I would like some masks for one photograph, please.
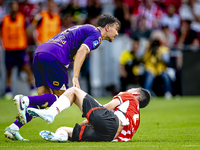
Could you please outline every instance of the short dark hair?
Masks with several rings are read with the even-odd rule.
[[[184,21],[189,25],[193,22],[189,19],[186,19],[181,21]]]
[[[131,38],[133,39],[131,40],[139,42],[140,40],[138,36],[136,36]]]
[[[109,14],[102,14],[99,18],[97,22],[97,26],[104,28],[104,27],[108,24],[112,26],[112,23],[113,25],[116,21],[119,25],[120,27],[121,23],[116,17],[115,17]]]
[[[150,100],[150,93],[146,90],[143,88],[138,88],[138,92],[141,94],[139,95],[137,100],[139,101],[140,108],[144,108],[145,107],[149,104]]]

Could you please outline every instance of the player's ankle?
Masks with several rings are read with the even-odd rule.
[[[14,130],[19,131],[19,127],[14,123],[13,123],[9,126],[11,130]]]

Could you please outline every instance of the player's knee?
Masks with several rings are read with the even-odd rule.
[[[60,130],[65,130],[65,127],[62,127],[58,128],[55,132],[55,133],[59,131]]]
[[[58,134],[66,135],[66,134],[71,138],[72,138],[73,128],[69,127],[61,127],[57,129],[55,133]]]
[[[68,96],[72,94],[74,94],[75,90],[74,87],[72,87],[68,89],[63,93],[63,95]]]
[[[76,93],[78,88],[74,87],[72,87],[68,89],[64,92],[66,93],[71,92],[72,93]]]

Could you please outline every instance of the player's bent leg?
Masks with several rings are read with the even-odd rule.
[[[15,105],[17,106],[18,112],[18,117],[20,121],[22,124],[26,124],[27,122],[26,113],[27,107],[25,103],[24,96],[22,95],[16,95],[13,100]]]
[[[55,133],[48,131],[41,131],[39,134],[42,138],[48,141],[57,142],[66,142],[68,139],[68,133],[64,130],[60,130],[60,132],[59,133]]]
[[[13,140],[26,141],[30,141],[28,139],[24,139],[20,134],[18,130],[13,130],[9,127],[7,127],[4,132],[4,136],[9,139]]]
[[[65,95],[70,101],[72,105],[73,101],[79,108],[82,112],[82,106],[83,100],[87,93],[80,89],[76,87],[72,87],[70,88],[63,93],[64,97]]]
[[[29,114],[30,115],[34,117],[39,117],[43,119],[44,121],[48,123],[48,124],[53,122],[55,116],[63,110],[66,109],[71,106],[71,105],[74,101],[75,103],[80,109],[82,112],[82,107],[83,99],[86,94],[85,92],[77,88],[73,87],[64,92],[59,98],[56,102],[54,102],[52,106],[47,110],[40,110],[32,108],[28,108],[27,111]]]
[[[51,124],[54,120],[54,117],[50,114],[49,114],[47,110],[43,109],[28,108],[27,111],[29,114],[30,115],[34,117],[39,117],[49,124],[50,122]]]

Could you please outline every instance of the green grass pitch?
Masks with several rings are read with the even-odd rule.
[[[4,134],[4,129],[12,123],[15,119],[17,113],[17,109],[12,101],[6,101],[0,98],[0,150],[18,150],[54,150],[52,149],[61,150],[96,150],[94,149],[104,150],[129,149],[127,150],[136,149],[147,150],[151,149],[155,150],[159,149],[163,150],[187,150],[189,149],[196,150],[200,149],[200,97],[183,97],[179,99],[166,100],[162,98],[152,99],[149,105],[145,108],[141,110],[141,120],[140,125],[137,132],[133,137],[131,141],[127,142],[72,142],[68,141],[65,143],[55,143],[46,141],[39,137],[39,132],[42,130],[46,130],[55,131],[58,127],[63,126],[68,126],[73,127],[77,122],[79,123],[84,120],[81,116],[81,114],[77,107],[74,105],[70,108],[62,112],[57,116],[52,124],[47,124],[39,118],[34,119],[29,123],[25,126],[21,128],[20,132],[23,137],[29,139],[29,142],[14,141],[5,139]],[[106,98],[97,98],[101,104],[105,104],[112,98],[110,97]]]

